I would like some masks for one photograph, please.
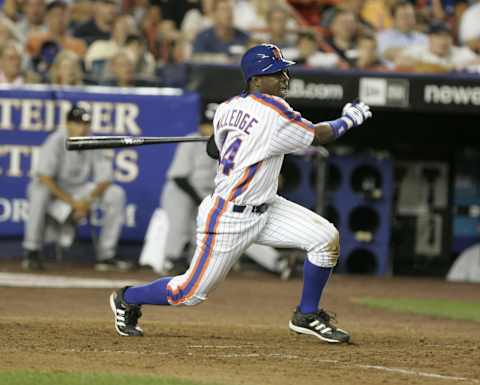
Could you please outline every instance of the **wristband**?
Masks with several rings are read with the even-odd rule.
[[[345,116],[341,117],[341,118],[331,121],[326,122],[331,126],[334,138],[336,139],[338,138],[347,132],[353,125],[353,124],[352,120]]]

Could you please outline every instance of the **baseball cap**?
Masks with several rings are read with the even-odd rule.
[[[83,108],[76,105],[74,105],[70,110],[67,115],[67,121],[81,122],[86,123],[90,123],[91,119],[91,117],[87,110]]]
[[[429,25],[427,32],[429,34],[443,34],[441,33],[451,34],[451,32],[452,32],[450,28],[446,23],[442,22],[435,22]]]

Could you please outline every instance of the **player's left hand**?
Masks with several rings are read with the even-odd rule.
[[[349,126],[348,128],[356,127],[362,124],[368,118],[372,117],[372,112],[370,111],[370,107],[366,104],[362,102],[354,102],[352,103],[348,103],[343,107],[342,114],[342,118],[346,118],[351,122],[347,122]]]

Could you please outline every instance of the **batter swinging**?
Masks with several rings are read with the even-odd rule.
[[[347,103],[339,119],[315,124],[305,119],[285,102],[289,79],[287,68],[295,63],[284,59],[278,47],[270,44],[262,44],[249,49],[242,58],[241,66],[247,85],[246,92],[225,102],[218,107],[214,119],[214,135],[208,147],[211,155],[218,154],[219,160],[214,193],[202,200],[197,219],[196,250],[190,266],[186,273],[175,277],[165,277],[144,286],[125,287],[111,294],[110,305],[114,314],[116,331],[122,336],[140,336],[144,333],[137,323],[141,315],[140,307],[144,304],[169,305],[197,305],[204,301],[211,290],[223,280],[238,258],[250,244],[256,243],[273,246],[304,249],[307,255],[304,265],[304,284],[301,299],[289,324],[291,331],[315,336],[329,343],[349,342],[350,337],[347,332],[333,325],[331,316],[319,307],[320,297],[339,256],[339,234],[335,227],[320,215],[276,195],[279,174],[284,155],[307,147],[314,143],[324,144],[339,137],[349,129],[360,125],[372,115],[368,106],[363,103]]]

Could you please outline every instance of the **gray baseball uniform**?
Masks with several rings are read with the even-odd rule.
[[[167,173],[167,181],[162,192],[160,204],[162,208],[166,211],[169,223],[165,254],[170,258],[175,259],[180,257],[186,243],[194,239],[195,229],[195,221],[198,207],[196,202],[172,180],[175,178],[187,178],[188,181],[202,199],[213,191],[214,185],[214,179],[216,172],[217,162],[209,157],[205,150],[205,143],[186,142],[177,144],[175,155]],[[198,133],[190,134],[191,135],[198,135]]]
[[[88,197],[97,183],[111,181],[113,177],[113,169],[111,152],[105,151],[66,151],[65,147],[66,131],[58,130],[48,137],[41,148],[34,176],[28,187],[29,215],[26,223],[23,247],[28,250],[40,250],[43,244],[46,217],[53,210],[62,207],[71,213],[71,208],[67,203],[53,197],[48,187],[38,180],[38,176],[42,175],[51,177],[58,185],[62,189],[77,199]],[[120,186],[111,184],[99,199],[100,207],[103,211],[103,223],[99,239],[97,259],[102,260],[114,257],[118,241],[124,221],[124,209],[126,201],[126,196],[124,191]]]

